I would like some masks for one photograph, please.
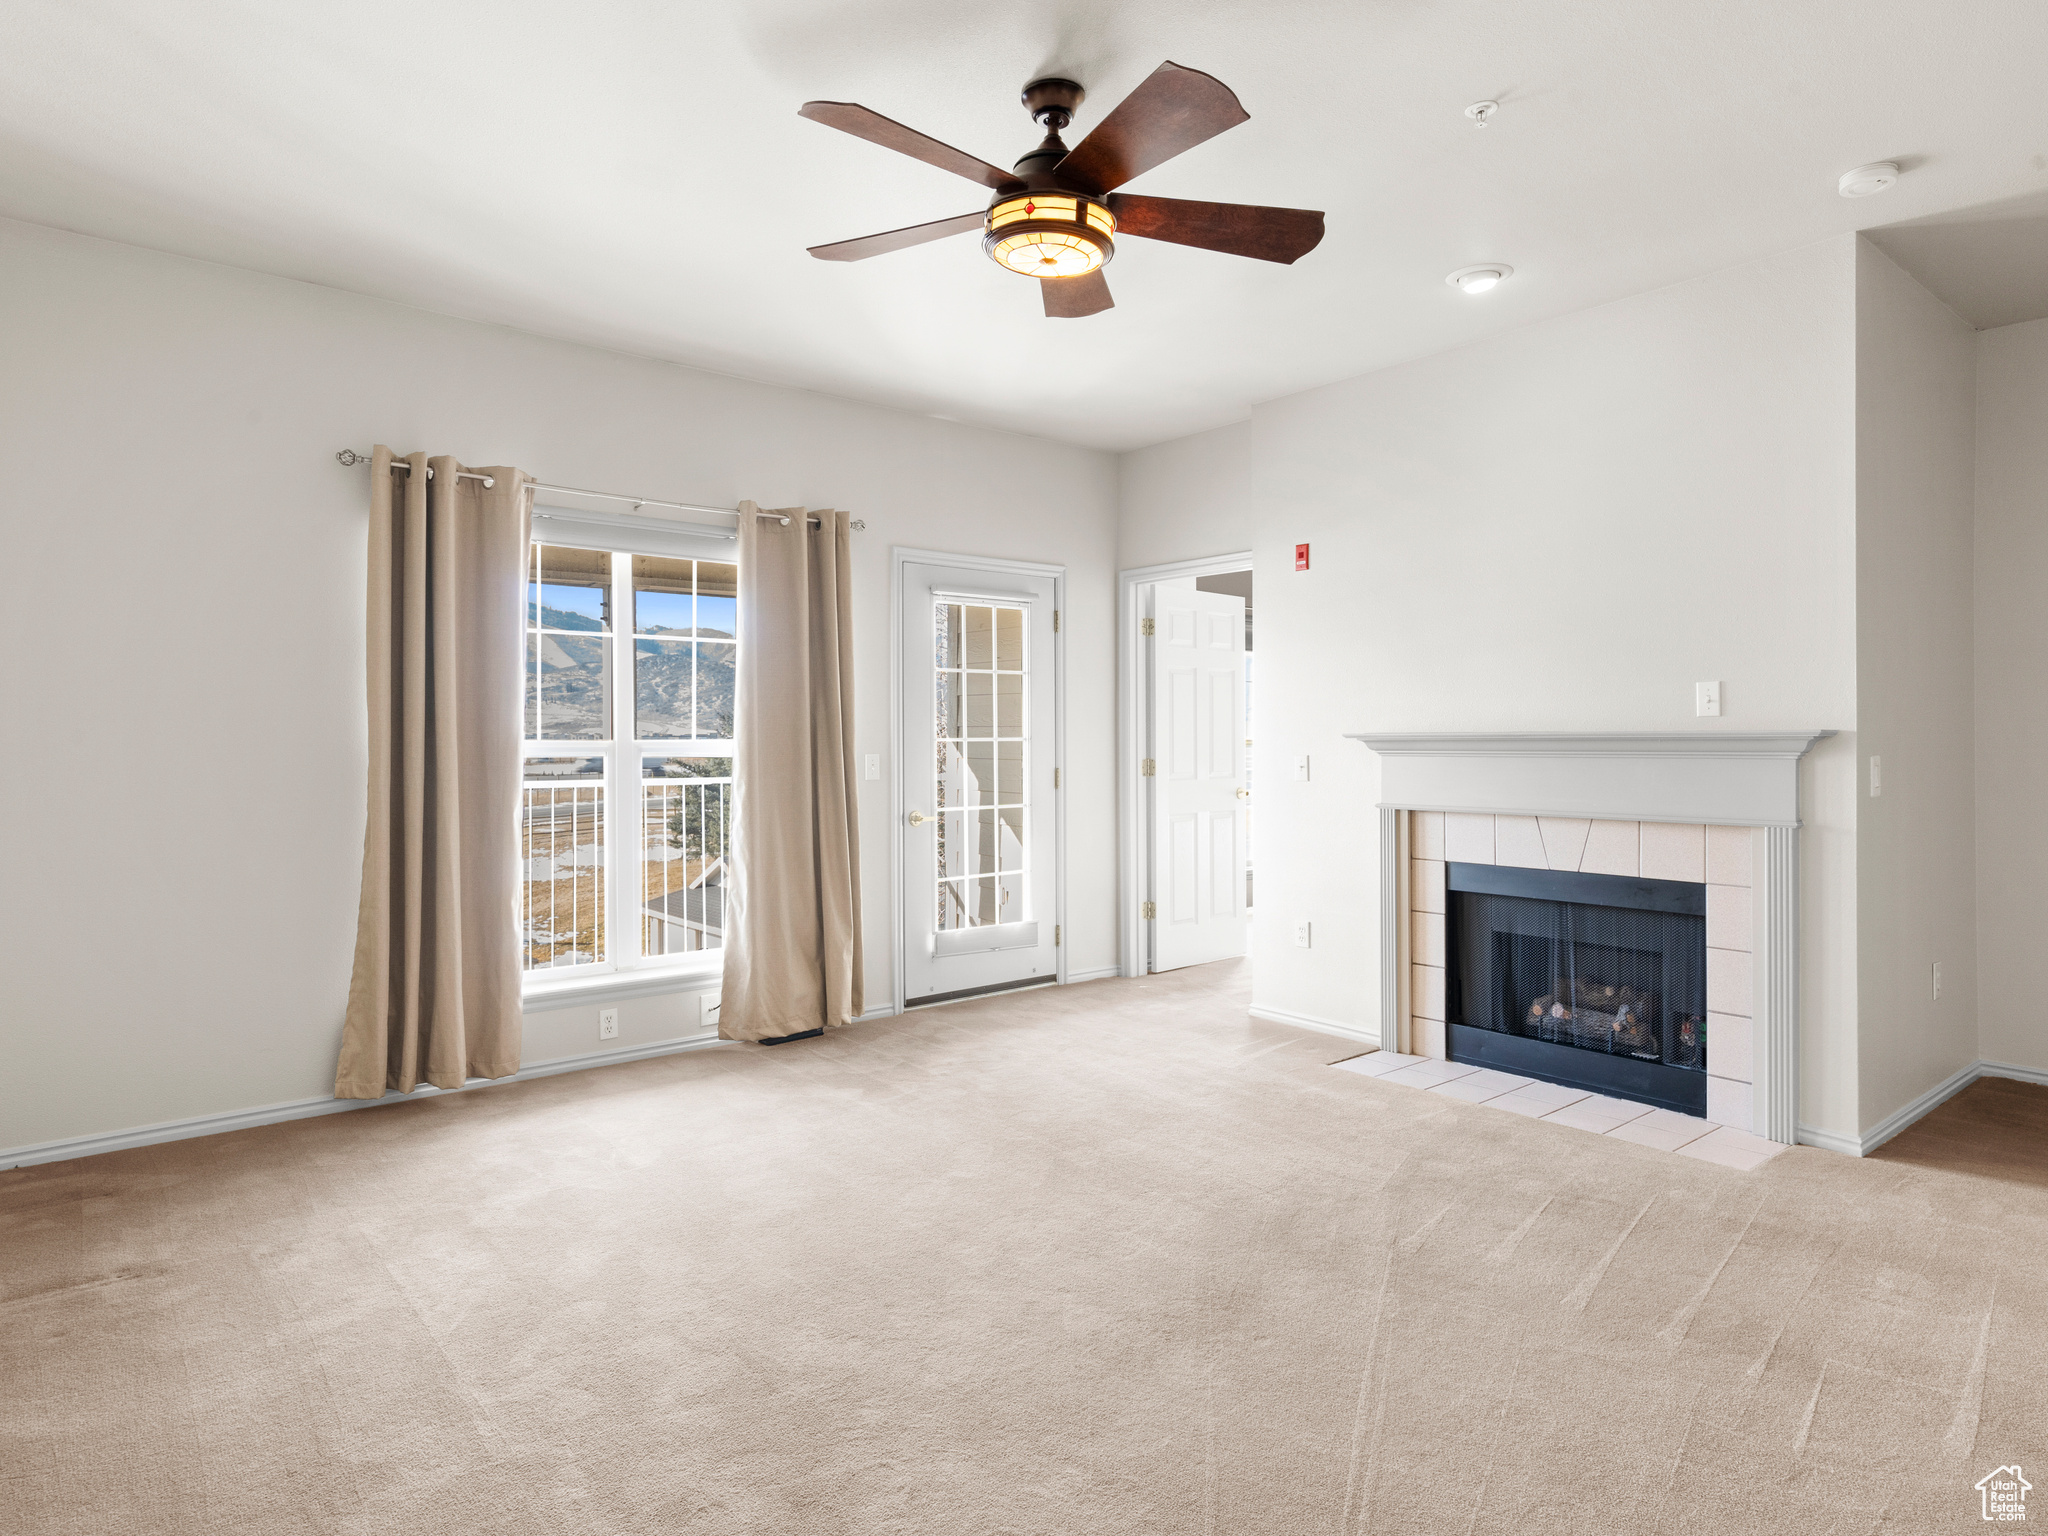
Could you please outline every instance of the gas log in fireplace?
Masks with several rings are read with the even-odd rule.
[[[1684,882],[1449,862],[1447,866],[1446,1046],[1449,1058],[1701,1116],[1706,1094],[1705,886]]]

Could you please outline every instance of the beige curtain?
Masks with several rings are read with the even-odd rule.
[[[864,1008],[854,744],[849,519],[845,512],[781,509],[763,516],[752,501],[739,507],[739,571],[732,883],[729,890],[720,1034],[736,1041],[774,1039],[842,1025]]]
[[[523,473],[506,467],[475,471],[495,482],[487,487],[450,457],[398,459],[380,445],[372,456],[368,607],[369,792],[358,936],[335,1090],[338,1098],[376,1098],[426,1082],[446,1088],[517,1072],[521,1053],[520,970],[515,922],[525,561],[531,523]]]

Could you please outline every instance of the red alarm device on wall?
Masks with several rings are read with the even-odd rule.
[[[1307,571],[1310,567],[1310,546],[1306,542],[1295,545],[1295,562],[1294,567],[1296,571]]]

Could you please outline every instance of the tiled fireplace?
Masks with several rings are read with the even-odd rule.
[[[1752,828],[1410,811],[1410,1051],[1541,1077],[1752,1130]]]
[[[1357,736],[1382,756],[1380,893],[1382,922],[1381,1048],[1458,1062],[1652,1105],[1791,1143],[1796,1118],[1798,758],[1825,732],[1762,736],[1720,733],[1674,736]]]

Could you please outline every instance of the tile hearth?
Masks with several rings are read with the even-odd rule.
[[[1434,1057],[1377,1051],[1335,1063],[1337,1068],[1397,1084],[1663,1150],[1749,1172],[1784,1150],[1785,1146],[1738,1128],[1634,1102]]]

